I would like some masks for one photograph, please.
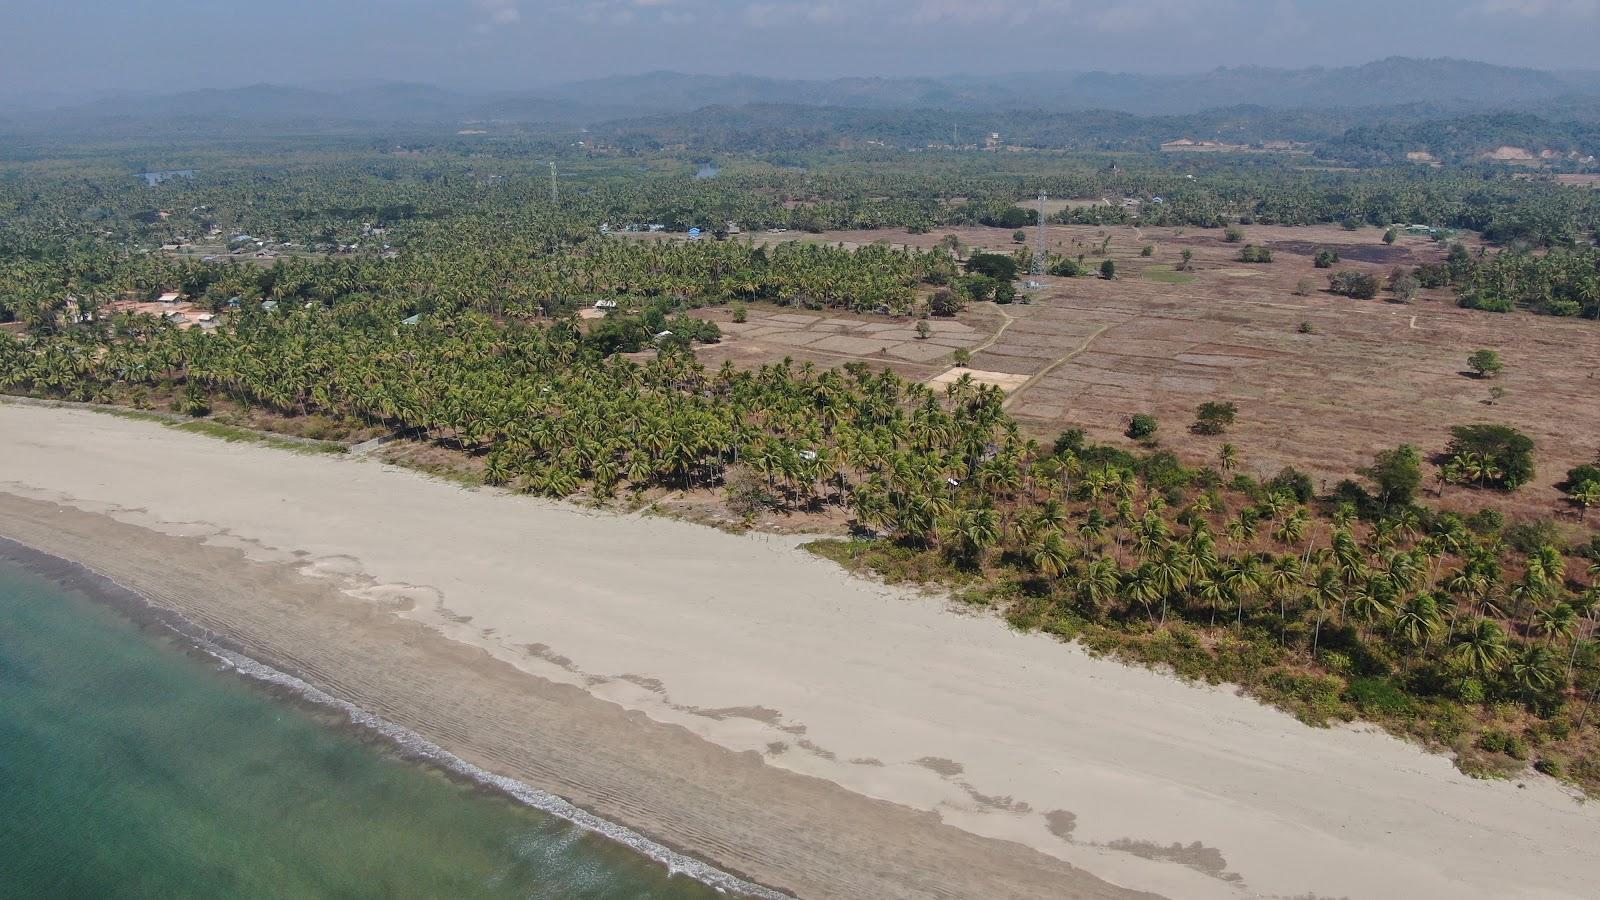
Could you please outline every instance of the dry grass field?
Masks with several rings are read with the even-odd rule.
[[[1116,280],[1048,278],[1027,304],[976,304],[955,320],[929,320],[934,335],[919,340],[914,321],[755,306],[745,324],[733,324],[726,309],[704,311],[724,327],[725,341],[699,351],[707,365],[755,365],[787,356],[825,366],[858,360],[892,368],[906,377],[937,383],[957,347],[973,352],[970,368],[998,376],[1008,389],[1007,409],[1042,439],[1076,426],[1100,441],[1129,445],[1122,432],[1133,413],[1151,413],[1161,422],[1156,440],[1191,463],[1214,461],[1222,441],[1235,443],[1248,473],[1265,476],[1292,465],[1331,485],[1369,463],[1374,452],[1408,441],[1430,454],[1444,448],[1450,426],[1484,421],[1515,425],[1535,438],[1540,469],[1537,481],[1508,499],[1459,488],[1446,489],[1442,504],[1468,510],[1491,504],[1528,516],[1569,515],[1555,486],[1567,468],[1600,454],[1600,326],[1591,321],[1461,310],[1448,290],[1423,291],[1412,304],[1393,303],[1387,290],[1371,301],[1327,294],[1327,271],[1314,268],[1311,257],[1322,247],[1337,249],[1343,259],[1334,269],[1362,269],[1384,278],[1392,268],[1443,259],[1446,247],[1423,237],[1402,236],[1393,247],[1382,244],[1380,229],[1247,226],[1244,241],[1273,249],[1273,264],[1235,262],[1240,244],[1225,243],[1221,230],[1077,226],[1054,226],[1051,247],[1098,268],[1102,241],[1119,268]],[[760,240],[816,240],[853,246],[886,239],[895,244],[928,247],[953,232],[969,247],[1012,250],[1011,230],[968,227],[922,235],[866,231],[752,236]],[[1196,405],[1209,400],[1233,401],[1239,408],[1238,423],[1225,437],[1190,434]],[[1466,374],[1465,357],[1476,348],[1498,349],[1508,365],[1503,376],[1488,382]],[[1189,272],[1177,271],[1184,248],[1194,252]],[[1315,287],[1307,296],[1294,293],[1303,278]],[[1505,395],[1492,403],[1492,386]]]

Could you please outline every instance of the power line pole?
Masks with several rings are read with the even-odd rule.
[[[1038,220],[1036,226],[1033,256],[1030,267],[1030,275],[1037,276],[1042,276],[1046,274],[1047,259],[1047,226],[1046,207],[1047,195],[1042,189],[1039,194]]]
[[[555,206],[558,202],[557,171],[555,162],[551,161],[549,164],[550,172],[550,182],[551,202]]]

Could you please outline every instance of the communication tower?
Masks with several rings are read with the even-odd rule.
[[[1047,268],[1047,223],[1046,206],[1047,196],[1045,192],[1041,190],[1038,199],[1039,203],[1033,251],[1029,274],[1036,277],[1045,275]]]

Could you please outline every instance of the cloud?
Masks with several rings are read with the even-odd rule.
[[[1088,16],[1088,24],[1101,32],[1124,33],[1141,31],[1156,27],[1190,21],[1215,8],[1218,4],[1205,0],[1122,0],[1098,6]]]
[[[813,0],[778,0],[778,2],[758,2],[745,5],[738,18],[745,24],[754,28],[765,28],[782,27],[801,24],[824,24],[846,20],[850,15],[830,2]]]
[[[474,29],[485,33],[495,27],[511,25],[520,21],[521,15],[517,0],[473,0],[473,4],[481,19]]]
[[[1199,13],[1216,6],[1218,0],[1036,0],[856,0],[844,4],[833,0],[759,0],[744,5],[739,19],[749,27],[766,28],[851,21],[875,23],[885,26],[930,28],[985,26],[1008,28],[1055,25],[1069,25],[1102,32],[1131,32],[1193,19]],[[701,0],[702,5],[715,5]]]
[[[768,31],[792,27],[858,25],[872,28],[941,30],[980,27],[1012,30],[1058,26],[1089,32],[1124,34],[1193,23],[1213,13],[1232,11],[1241,0],[565,0],[557,8],[582,25],[616,27],[702,23]],[[1280,22],[1293,19],[1294,0],[1248,0],[1267,4]],[[1543,0],[1547,2],[1596,2],[1600,0]]]
[[[1471,8],[1473,12],[1487,16],[1513,16],[1532,19],[1588,19],[1600,17],[1600,0],[1481,0]]]

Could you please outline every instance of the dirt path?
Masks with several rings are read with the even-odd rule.
[[[1053,361],[1011,392],[1003,402],[1002,409],[1008,409],[1022,393],[1064,364],[1086,351],[1095,340],[1116,324],[1124,323],[1108,323],[1100,327],[1075,349]]]
[[[994,304],[994,308],[1005,320],[989,339],[969,351],[974,358],[980,353],[992,347],[1004,334],[1011,325],[1019,318],[1012,315],[999,304]]]

